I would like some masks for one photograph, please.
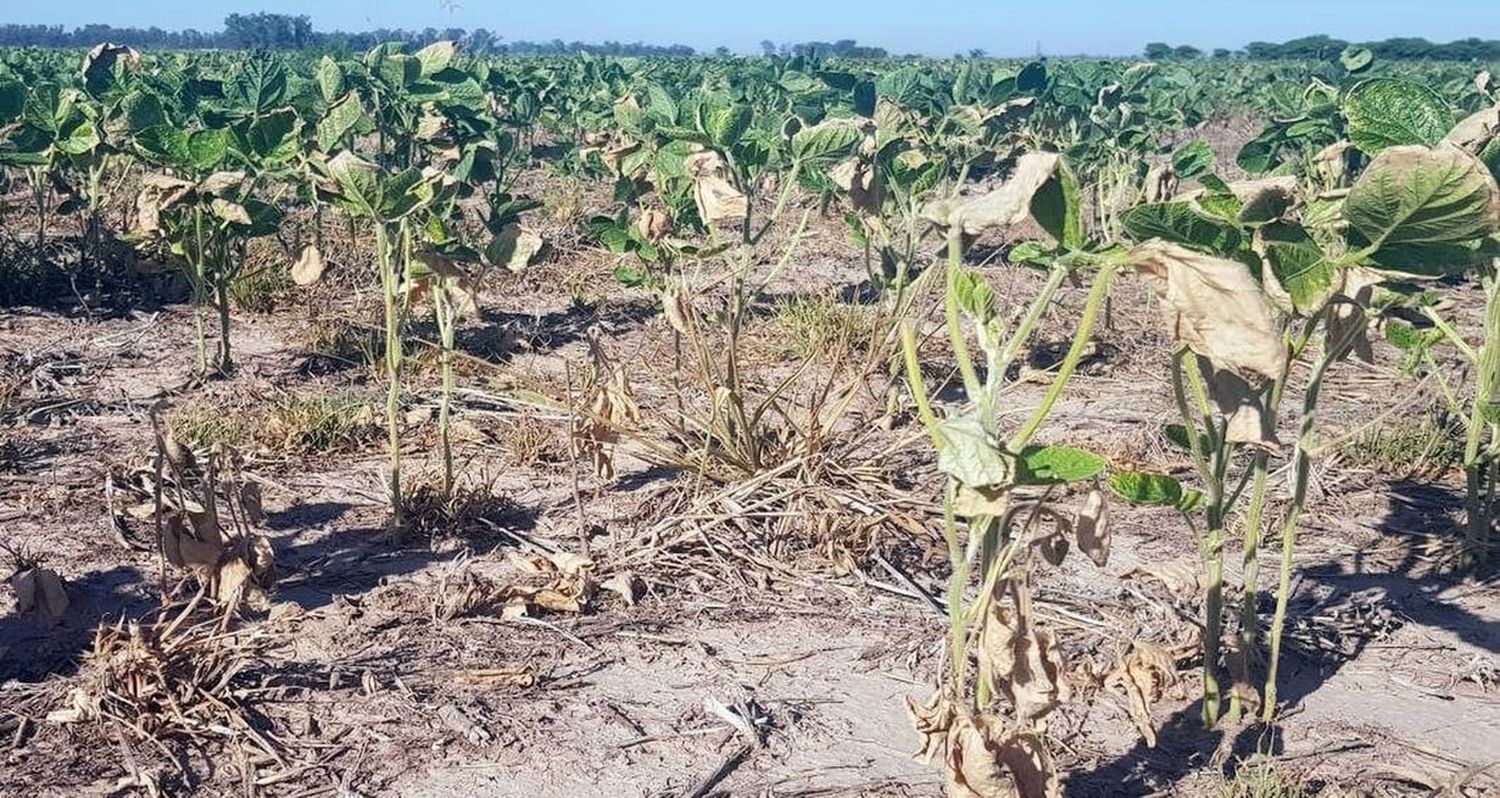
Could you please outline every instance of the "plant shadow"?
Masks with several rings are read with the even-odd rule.
[[[67,609],[57,624],[47,624],[33,614],[24,615],[10,614],[0,618],[0,685],[10,681],[37,682],[53,676],[65,676],[75,673],[82,656],[93,644],[95,630],[99,624],[121,618],[140,618],[159,605],[155,598],[133,588],[145,582],[147,578],[133,566],[116,566],[106,570],[94,571],[76,579],[68,579],[64,587],[70,600]]]
[[[1446,630],[1467,643],[1490,652],[1500,651],[1500,620],[1483,617],[1438,598],[1441,592],[1471,582],[1472,574],[1438,570],[1422,553],[1422,544],[1456,535],[1460,529],[1458,515],[1463,503],[1461,494],[1445,486],[1409,481],[1391,483],[1386,513],[1373,527],[1383,535],[1379,544],[1359,550],[1352,558],[1340,557],[1312,564],[1300,570],[1288,608],[1288,638],[1300,619],[1337,617],[1351,606],[1378,604],[1397,608],[1401,621]],[[1282,753],[1277,725],[1248,724],[1235,731],[1205,728],[1201,719],[1202,699],[1172,715],[1160,728],[1155,749],[1139,740],[1129,751],[1091,769],[1070,774],[1064,793],[1069,796],[1142,796],[1170,792],[1179,781],[1207,766],[1216,766],[1225,778],[1232,778],[1240,760],[1255,753],[1274,755]],[[1357,659],[1375,637],[1357,634],[1330,640],[1293,641],[1284,637],[1277,703],[1293,709],[1333,678],[1344,665]],[[1375,550],[1386,551],[1391,537],[1406,542],[1401,560],[1394,564],[1375,555]],[[1267,589],[1257,595],[1261,618],[1268,618],[1274,606],[1274,594]],[[1265,662],[1260,662],[1251,683],[1263,683]]]

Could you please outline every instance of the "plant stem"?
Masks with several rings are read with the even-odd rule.
[[[440,444],[444,468],[444,498],[451,501],[455,485],[454,468],[450,434],[451,399],[454,387],[453,356],[455,345],[455,326],[454,309],[446,294],[447,288],[441,285],[434,293],[434,302],[441,341],[441,367],[442,391],[440,399],[439,420]]]
[[[1099,271],[1087,299],[1083,314],[1071,345],[1053,381],[1039,406],[1034,411],[1025,424],[1009,441],[1009,450],[1018,453],[1030,442],[1052,410],[1074,372],[1085,351],[1105,298],[1109,293],[1115,270],[1114,265],[1105,265]]]
[[[1303,401],[1301,420],[1294,462],[1293,497],[1283,524],[1281,539],[1282,548],[1276,605],[1270,632],[1270,655],[1262,709],[1262,720],[1269,724],[1275,717],[1279,663],[1286,612],[1289,602],[1295,553],[1296,534],[1301,514],[1306,502],[1311,466],[1311,452],[1315,444],[1318,403],[1322,385],[1328,369],[1335,360],[1334,354],[1342,349],[1343,342],[1327,341],[1310,378]]]
[[[1487,453],[1481,453],[1485,432],[1491,429],[1492,406],[1500,379],[1500,312],[1500,276],[1488,275],[1483,280],[1486,298],[1485,337],[1478,354],[1476,387],[1466,430],[1464,465],[1466,477],[1466,508],[1465,549],[1472,562],[1481,563],[1488,559],[1493,511],[1486,486],[1492,464]]]
[[[385,355],[388,384],[386,412],[388,434],[390,491],[392,506],[392,530],[399,531],[403,526],[403,505],[401,493],[401,447],[399,423],[402,355],[397,293],[400,289],[392,256],[392,245],[385,224],[376,223],[377,251],[384,298],[385,324]]]

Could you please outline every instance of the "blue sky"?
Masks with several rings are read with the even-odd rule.
[[[1463,37],[1500,38],[1500,3],[1468,0],[1262,0],[1247,2],[1199,0],[750,0],[739,2],[661,0],[455,0],[387,0],[70,0],[58,3],[4,0],[0,22],[61,24],[69,27],[90,22],[215,30],[228,13],[260,10],[310,15],[319,30],[389,27],[485,27],[510,40],[651,41],[755,51],[760,40],[787,41],[854,39],[896,51],[946,54],[979,46],[996,55],[1026,55],[1039,48],[1048,54],[1136,54],[1148,40],[1233,48],[1255,39],[1276,41],[1319,32],[1353,40],[1420,35],[1440,42]]]

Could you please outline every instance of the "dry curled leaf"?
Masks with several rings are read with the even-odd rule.
[[[1384,276],[1375,271],[1361,267],[1348,267],[1339,274],[1342,284],[1331,307],[1331,312],[1328,321],[1327,340],[1340,348],[1334,353],[1336,358],[1342,359],[1352,354],[1364,363],[1373,363],[1374,355],[1372,345],[1367,333],[1370,321],[1366,311],[1372,304],[1374,288],[1384,282]]]
[[[35,613],[45,625],[54,625],[62,619],[68,608],[70,601],[63,581],[58,574],[50,569],[38,567],[28,567],[14,574],[9,580],[16,597],[18,614],[25,615]]]
[[[195,185],[191,182],[166,175],[152,174],[142,178],[140,190],[136,200],[136,233],[143,235],[150,235],[160,231],[160,212],[174,206],[192,194]]]
[[[1010,177],[998,188],[985,194],[948,201],[934,202],[923,209],[923,216],[932,222],[944,227],[958,227],[966,235],[979,235],[987,230],[1007,227],[1020,223],[1030,217],[1032,200],[1040,189],[1056,176],[1061,166],[1061,155],[1048,152],[1031,152],[1020,157]]]
[[[1052,798],[1060,794],[1055,768],[1041,739],[1034,733],[1019,729],[1006,729],[1002,720],[992,713],[965,715],[956,718],[946,739],[947,748],[945,786],[946,798]]]
[[[313,242],[305,245],[291,267],[290,275],[295,285],[306,286],[316,283],[321,277],[325,269],[325,263],[318,247]]]
[[[614,476],[613,456],[620,429],[640,423],[640,413],[627,373],[610,362],[596,341],[591,340],[590,348],[594,358],[594,377],[584,389],[583,398],[587,406],[587,412],[576,414],[571,424],[571,446],[575,456],[588,459],[592,465],[595,473],[601,480],[612,480]]]
[[[1254,387],[1236,372],[1218,368],[1209,360],[1199,357],[1198,364],[1208,389],[1209,397],[1226,418],[1225,438],[1228,442],[1246,444],[1267,450],[1275,450],[1280,446],[1268,404],[1269,398],[1266,391]]]
[[[1341,140],[1324,148],[1313,156],[1312,163],[1316,173],[1325,187],[1332,189],[1343,187],[1347,182],[1351,174],[1349,155],[1352,146],[1350,142]]]
[[[745,195],[732,185],[727,178],[728,168],[722,156],[710,149],[687,156],[685,164],[694,182],[694,197],[701,219],[705,222],[744,218],[748,212],[748,201]]]
[[[1176,173],[1171,164],[1160,164],[1150,169],[1144,178],[1142,190],[1142,201],[1148,203],[1157,203],[1166,202],[1172,199],[1176,193],[1179,181]]]
[[[692,334],[697,316],[692,300],[691,292],[678,282],[671,282],[663,290],[662,302],[666,319],[674,331],[680,335],[687,336]]]
[[[848,194],[851,204],[855,210],[861,213],[873,214],[879,211],[881,199],[878,192],[873,165],[868,160],[858,157],[850,157],[829,170],[829,177],[833,183]]]
[[[947,737],[956,717],[956,710],[951,702],[937,694],[925,705],[919,705],[908,696],[906,699],[908,714],[914,728],[921,737],[922,743],[921,747],[914,756],[927,764],[931,764],[944,747]]]
[[[1248,267],[1240,262],[1207,255],[1173,244],[1155,240],[1137,246],[1130,252],[1137,271],[1150,279],[1163,303],[1165,319],[1177,342],[1211,361],[1217,367],[1233,370],[1248,379],[1279,379],[1285,369],[1288,355],[1275,309]]]
[[[644,238],[653,243],[660,241],[670,231],[671,223],[671,217],[663,211],[651,207],[642,211],[635,223],[636,230]]]
[[[1106,565],[1109,557],[1111,537],[1109,503],[1102,489],[1094,488],[1087,495],[1083,505],[1075,515],[1073,526],[1078,548],[1085,553],[1096,566],[1102,567]]]
[[[1150,578],[1160,582],[1173,596],[1188,600],[1192,600],[1203,594],[1205,590],[1201,575],[1201,563],[1196,559],[1176,559],[1140,565],[1125,575],[1128,578]]]
[[[1176,661],[1168,650],[1154,643],[1135,640],[1127,656],[1117,661],[1116,667],[1105,679],[1106,687],[1120,687],[1126,694],[1132,719],[1149,747],[1156,746],[1157,737],[1150,711],[1151,705],[1160,699],[1164,690],[1177,681]]]
[[[981,678],[986,679],[995,693],[1006,697],[1022,721],[1041,720],[1069,697],[1070,689],[1064,677],[1065,669],[1053,634],[1048,630],[1036,627],[1028,616],[1029,600],[1022,597],[1015,612],[1011,612],[998,602],[992,602],[980,638],[979,661]]]

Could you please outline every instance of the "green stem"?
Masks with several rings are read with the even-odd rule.
[[[1279,664],[1285,620],[1290,596],[1297,530],[1306,501],[1311,469],[1311,454],[1316,442],[1317,407],[1322,385],[1328,369],[1335,360],[1333,354],[1341,350],[1343,342],[1325,342],[1325,347],[1310,377],[1303,402],[1301,420],[1294,462],[1293,491],[1292,501],[1283,523],[1281,539],[1282,548],[1276,605],[1270,632],[1270,655],[1262,711],[1262,720],[1268,724],[1275,718]]]
[[[1009,441],[1010,452],[1020,452],[1033,438],[1056,404],[1086,350],[1105,298],[1109,292],[1115,271],[1114,265],[1105,265],[1100,270],[1088,296],[1082,317],[1069,350],[1066,354],[1057,374],[1040,404],[1033,412],[1026,423]]]
[[[401,493],[401,445],[399,424],[402,350],[398,301],[399,281],[396,273],[389,233],[384,223],[376,223],[377,251],[384,298],[385,324],[385,355],[388,385],[386,410],[389,454],[389,485],[392,504],[392,529],[399,531],[403,526],[403,505]]]
[[[446,296],[446,288],[441,288],[434,293],[436,313],[441,340],[441,359],[442,391],[440,400],[439,419],[440,444],[444,467],[444,498],[451,500],[455,485],[454,466],[450,435],[451,400],[454,387],[453,358],[455,347],[455,320],[453,316],[454,309]]]

